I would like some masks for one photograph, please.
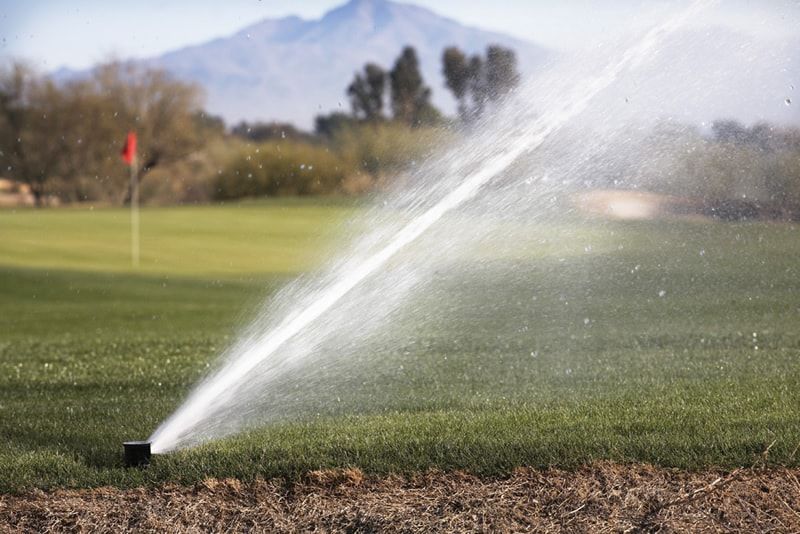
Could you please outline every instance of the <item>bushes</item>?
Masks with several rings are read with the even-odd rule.
[[[618,144],[610,145],[607,167],[601,183],[617,185],[619,179],[624,188],[640,189],[690,200],[703,214],[727,220],[764,219],[800,220],[800,130],[791,127],[773,126],[763,123],[747,127],[732,121],[719,121],[713,125],[710,135],[690,126],[670,123],[660,124],[641,139],[632,141],[627,136],[624,147]]]
[[[365,123],[347,128],[341,128],[334,133],[331,144],[337,152],[355,168],[368,173],[375,178],[379,178],[383,174],[395,172],[423,157],[444,140],[443,129],[421,127],[413,128],[396,122],[380,122],[376,123]]]
[[[215,181],[214,197],[218,199],[231,199],[245,197],[303,195],[325,194],[338,192],[346,176],[352,171],[350,166],[328,148],[304,142],[283,140],[248,146],[240,150],[233,156]]]
[[[316,143],[298,139],[280,139],[258,144],[250,144],[236,149],[213,181],[213,195],[218,201],[246,197],[334,194],[358,194],[372,189],[378,181],[397,172],[424,156],[435,146],[446,140],[442,130],[431,128],[411,128],[397,122],[351,124],[338,128],[327,138]]]
[[[688,178],[695,184],[694,193],[708,205],[713,207],[714,216],[726,219],[788,219],[797,220],[800,215],[800,132],[789,129],[784,130],[769,127],[772,138],[757,143],[748,141],[720,139],[707,141],[691,154],[686,156]],[[758,126],[749,129],[755,131]]]

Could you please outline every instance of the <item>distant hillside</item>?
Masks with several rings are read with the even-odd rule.
[[[222,116],[229,122],[257,119],[290,121],[308,129],[317,113],[350,108],[344,91],[355,73],[369,60],[389,68],[404,46],[410,44],[416,47],[426,81],[431,86],[435,104],[447,112],[454,110],[453,100],[443,85],[440,57],[445,46],[455,45],[472,52],[482,50],[489,44],[496,43],[515,49],[523,74],[531,72],[545,60],[549,52],[540,46],[504,35],[467,27],[420,7],[384,0],[353,0],[331,11],[318,20],[306,20],[293,16],[275,20],[269,19],[245,28],[232,36],[177,50],[142,62],[167,69],[180,78],[197,82],[206,89],[208,110]],[[59,71],[57,77],[70,77],[78,73]]]

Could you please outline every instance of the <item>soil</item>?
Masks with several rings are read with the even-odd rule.
[[[800,532],[800,469],[762,468],[693,472],[638,465],[599,463],[574,470],[520,468],[505,478],[483,478],[462,473],[431,472],[414,476],[367,477],[357,470],[311,472],[300,481],[267,480],[248,481],[209,479],[193,486],[165,485],[160,487],[129,489],[106,488],[44,491],[0,496],[0,532],[118,532],[122,531],[199,532],[247,531],[252,532],[457,532],[472,531],[499,532]]]

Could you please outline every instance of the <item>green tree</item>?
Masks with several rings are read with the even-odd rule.
[[[314,133],[318,136],[323,138],[330,139],[335,136],[338,132],[350,129],[354,127],[357,121],[351,115],[340,112],[334,112],[326,115],[319,115],[315,117],[315,124]]]
[[[444,50],[442,59],[443,67],[443,73],[446,85],[452,93],[458,104],[458,111],[462,120],[466,119],[468,112],[467,100],[470,78],[470,67],[466,56],[461,50],[456,47],[449,47]]]
[[[467,121],[480,117],[488,105],[497,102],[517,86],[520,79],[514,51],[497,45],[490,45],[486,51],[485,57],[479,54],[469,57],[456,47],[448,47],[443,54],[443,72],[447,86],[458,103],[459,114],[463,121]]]
[[[221,136],[225,134],[226,128],[225,121],[223,117],[211,114],[202,110],[194,113],[194,124],[197,129],[208,135]]]
[[[430,102],[431,90],[425,84],[419,69],[419,62],[414,47],[406,46],[390,71],[392,111],[395,119],[410,125],[414,126],[435,121],[439,115]]]
[[[488,90],[487,87],[485,73],[485,63],[481,56],[476,54],[471,57],[468,66],[469,77],[468,78],[469,82],[468,86],[472,102],[472,107],[468,115],[470,119],[480,117],[486,107]]]
[[[486,71],[485,75],[487,90],[487,97],[493,101],[497,101],[516,87],[520,81],[520,77],[517,67],[516,55],[513,50],[497,45],[491,45],[487,48],[485,65]]]
[[[377,121],[383,118],[384,97],[386,86],[386,73],[383,68],[373,63],[367,63],[364,68],[363,73],[356,73],[354,80],[347,89],[347,93],[350,99],[353,115],[357,118],[369,121]]]

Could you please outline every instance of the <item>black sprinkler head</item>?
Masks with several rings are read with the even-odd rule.
[[[142,441],[131,441],[123,443],[124,451],[124,463],[126,467],[141,467],[149,464],[151,456],[151,446],[150,442]]]

